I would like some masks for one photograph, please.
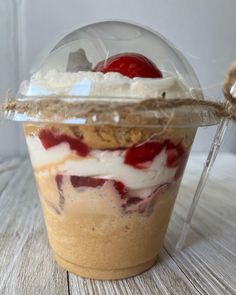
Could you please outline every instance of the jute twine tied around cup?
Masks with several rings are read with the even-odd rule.
[[[145,111],[156,111],[160,113],[164,113],[163,118],[159,119],[160,123],[163,119],[163,125],[168,126],[175,114],[175,111],[183,107],[187,107],[192,110],[200,108],[203,109],[209,109],[219,118],[224,118],[236,122],[236,60],[230,68],[223,83],[223,93],[226,100],[225,102],[218,102],[214,101],[189,98],[178,98],[174,99],[156,98],[146,99],[135,103],[127,101],[120,104],[114,103],[111,99],[108,104],[106,101],[101,102],[95,101],[83,100],[78,103],[71,101],[66,101],[65,97],[55,96],[50,98],[40,97],[24,100],[9,100],[2,106],[3,112],[8,113],[16,112],[26,114],[32,117],[36,115],[40,114],[41,118],[49,118],[47,117],[59,118],[58,120],[69,117],[74,118],[84,117],[89,118],[88,122],[91,122],[96,113],[98,121],[102,118],[103,120],[116,113],[120,115],[121,119],[123,115],[124,122],[128,122],[129,119],[127,114],[137,113]]]

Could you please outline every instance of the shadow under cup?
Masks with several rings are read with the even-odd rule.
[[[162,246],[185,166],[195,134],[196,128],[181,128],[169,127],[162,133],[158,128],[124,127],[105,125],[96,126],[56,124],[40,124],[24,123],[24,129],[44,214],[49,239],[56,261],[65,269],[83,277],[98,279],[119,279],[136,275],[148,269],[153,265]]]

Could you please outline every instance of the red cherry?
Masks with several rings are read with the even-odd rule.
[[[110,72],[117,72],[125,76],[132,78],[136,77],[149,78],[162,78],[162,73],[153,62],[144,56],[140,54],[136,53],[122,53],[109,57],[109,58],[98,63],[95,67],[93,71],[105,73]]]
[[[75,150],[77,153],[79,155],[83,157],[87,156],[89,152],[89,149],[87,145],[79,140],[79,139],[71,137],[65,134],[54,134],[51,130],[45,129],[41,129],[39,133],[39,137],[41,141],[41,142],[45,149],[48,149],[59,144],[64,142],[68,143],[71,149],[71,150]]]
[[[124,163],[132,166],[139,169],[148,168],[148,166],[150,166],[152,160],[160,153],[164,146],[164,143],[160,142],[147,142],[147,143],[129,148],[126,153]]]

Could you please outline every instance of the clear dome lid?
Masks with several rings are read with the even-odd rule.
[[[136,25],[115,21],[108,21],[104,22],[91,24],[78,29],[67,35],[59,41],[53,47],[46,49],[33,66],[32,73],[40,73],[40,76],[34,75],[31,84],[37,83],[43,87],[28,89],[28,93],[24,88],[24,94],[29,95],[40,95],[44,88],[53,88],[56,93],[61,93],[63,86],[69,90],[66,86],[70,85],[71,90],[77,84],[86,87],[85,83],[80,83],[86,80],[100,79],[101,84],[103,79],[95,74],[90,76],[83,73],[79,77],[78,72],[91,72],[96,71],[96,67],[99,63],[103,63],[104,68],[110,60],[119,55],[132,55],[139,54],[153,63],[161,72],[164,80],[171,77],[182,83],[179,87],[184,87],[179,91],[187,96],[191,95],[197,98],[202,98],[199,82],[192,68],[183,55],[172,45],[160,35],[151,31]],[[128,79],[117,81],[123,79],[117,75],[113,75],[110,80],[108,76],[109,84],[115,83],[126,84]],[[72,92],[73,95],[90,94],[89,91],[83,91],[78,85],[77,91]],[[109,69],[110,72],[120,71],[112,66]],[[124,63],[136,62],[128,59],[121,60]],[[157,87],[161,87],[162,81],[157,81]],[[44,94],[52,93],[45,89]],[[43,84],[43,79],[47,79],[48,81]],[[118,96],[127,96],[124,90],[124,94]],[[90,96],[100,96],[96,93]],[[53,84],[53,79],[58,82]],[[166,84],[174,83],[173,80]],[[118,95],[113,91],[114,96]],[[68,73],[67,76],[61,74]],[[127,70],[127,76],[130,76]],[[69,73],[75,73],[70,76]],[[72,93],[68,91],[67,95]],[[142,74],[138,78],[142,78]],[[178,95],[177,84],[176,89]],[[77,78],[75,74],[77,72]]]
[[[196,104],[192,106],[179,106],[176,101],[182,99],[191,99],[198,101],[203,99],[200,85],[197,77],[192,68],[181,52],[160,35],[145,28],[124,22],[112,21],[106,21],[85,26],[74,31],[65,36],[44,52],[35,64],[29,80],[23,82],[19,90],[17,101],[22,104],[27,102],[28,109],[24,111],[25,120],[57,122],[83,124],[132,124],[131,116],[135,117],[134,123],[158,125],[169,124],[183,126],[197,126],[215,124],[220,120],[211,110]],[[169,106],[175,100],[172,108]]]

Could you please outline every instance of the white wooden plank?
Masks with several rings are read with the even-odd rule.
[[[0,215],[0,275],[1,279],[0,284],[0,294],[20,294],[56,294],[61,295],[68,294],[67,279],[67,273],[56,266],[52,258],[48,245],[44,229],[41,212],[29,163],[28,161],[21,164],[14,175],[6,188],[3,192],[0,201],[1,214]]]
[[[7,186],[9,182],[10,182],[12,178],[15,173],[15,169],[11,169],[13,170],[7,170],[1,173],[0,176],[0,198],[1,196],[1,195],[4,190]]]
[[[202,196],[200,200],[200,204],[204,204],[206,206],[210,205],[209,208],[216,212],[219,212],[219,214],[226,214],[227,217],[229,212],[230,218],[234,218],[235,214],[230,214],[230,210],[236,209],[236,181],[234,180],[229,181],[229,179],[225,180],[219,179],[215,177],[210,179],[209,180],[205,190],[203,192]],[[188,179],[188,185],[183,185],[180,191],[180,195],[177,201],[177,203],[184,201],[186,205],[190,205],[194,193],[194,189],[196,186],[196,181]],[[216,187],[216,182],[217,184],[217,190]],[[189,185],[190,182],[192,186]]]
[[[212,170],[211,173],[212,176],[217,176],[224,177],[225,175],[230,176],[235,179],[234,176],[236,168],[236,155],[232,153],[220,153],[215,162]],[[189,164],[189,168],[198,167],[198,171],[200,175],[202,166],[206,159],[206,155],[204,154],[193,154],[190,158]]]
[[[235,227],[236,223],[235,214],[235,204],[236,200],[234,196],[235,192],[235,184],[233,179],[228,177],[226,182],[219,182],[218,177],[213,174],[203,194],[192,222],[192,228],[186,242],[186,248],[180,253],[174,255],[173,258],[197,289],[208,294],[236,294],[236,237],[236,231]],[[175,207],[175,213],[167,234],[166,245],[169,251],[173,250],[172,247],[176,242],[182,226],[185,217],[191,201],[196,181],[195,175],[190,173],[184,180],[185,185],[181,190],[179,199]],[[197,168],[193,164],[189,170]],[[235,161],[235,156],[230,159]],[[227,204],[224,204],[225,200],[227,200]],[[227,195],[226,199],[223,195]]]
[[[15,172],[16,168],[20,165],[21,161],[19,158],[14,158],[16,159],[11,159],[5,162],[0,162],[0,197],[2,192],[3,191],[11,179]]]
[[[23,161],[19,158],[13,158],[6,160],[0,159],[0,173],[1,173],[5,171],[13,169],[20,165],[20,163]]]
[[[219,244],[230,252],[235,253],[236,249],[236,234],[235,236],[236,228],[236,198],[235,194],[236,190],[236,183],[234,179],[230,178],[225,179],[225,181],[219,181],[218,176],[212,175],[208,182],[206,189],[204,191],[196,212],[196,217],[193,221],[193,225],[196,230],[203,232],[205,236],[214,238],[215,242]],[[191,201],[195,186],[191,184],[196,181],[188,177],[188,183],[185,179],[185,186],[181,190],[179,199],[175,207],[179,215],[185,217]],[[232,157],[231,160],[232,163],[236,162],[236,157]]]
[[[192,229],[188,237],[186,248],[179,253],[172,253],[171,256],[184,273],[199,292],[205,294],[235,294],[236,287],[235,280],[235,263],[231,260],[231,256],[224,251],[224,248],[219,247],[218,245],[211,241],[207,240],[207,238]],[[171,251],[172,237],[180,232],[180,224],[172,223],[167,236],[166,245],[167,249]]]

